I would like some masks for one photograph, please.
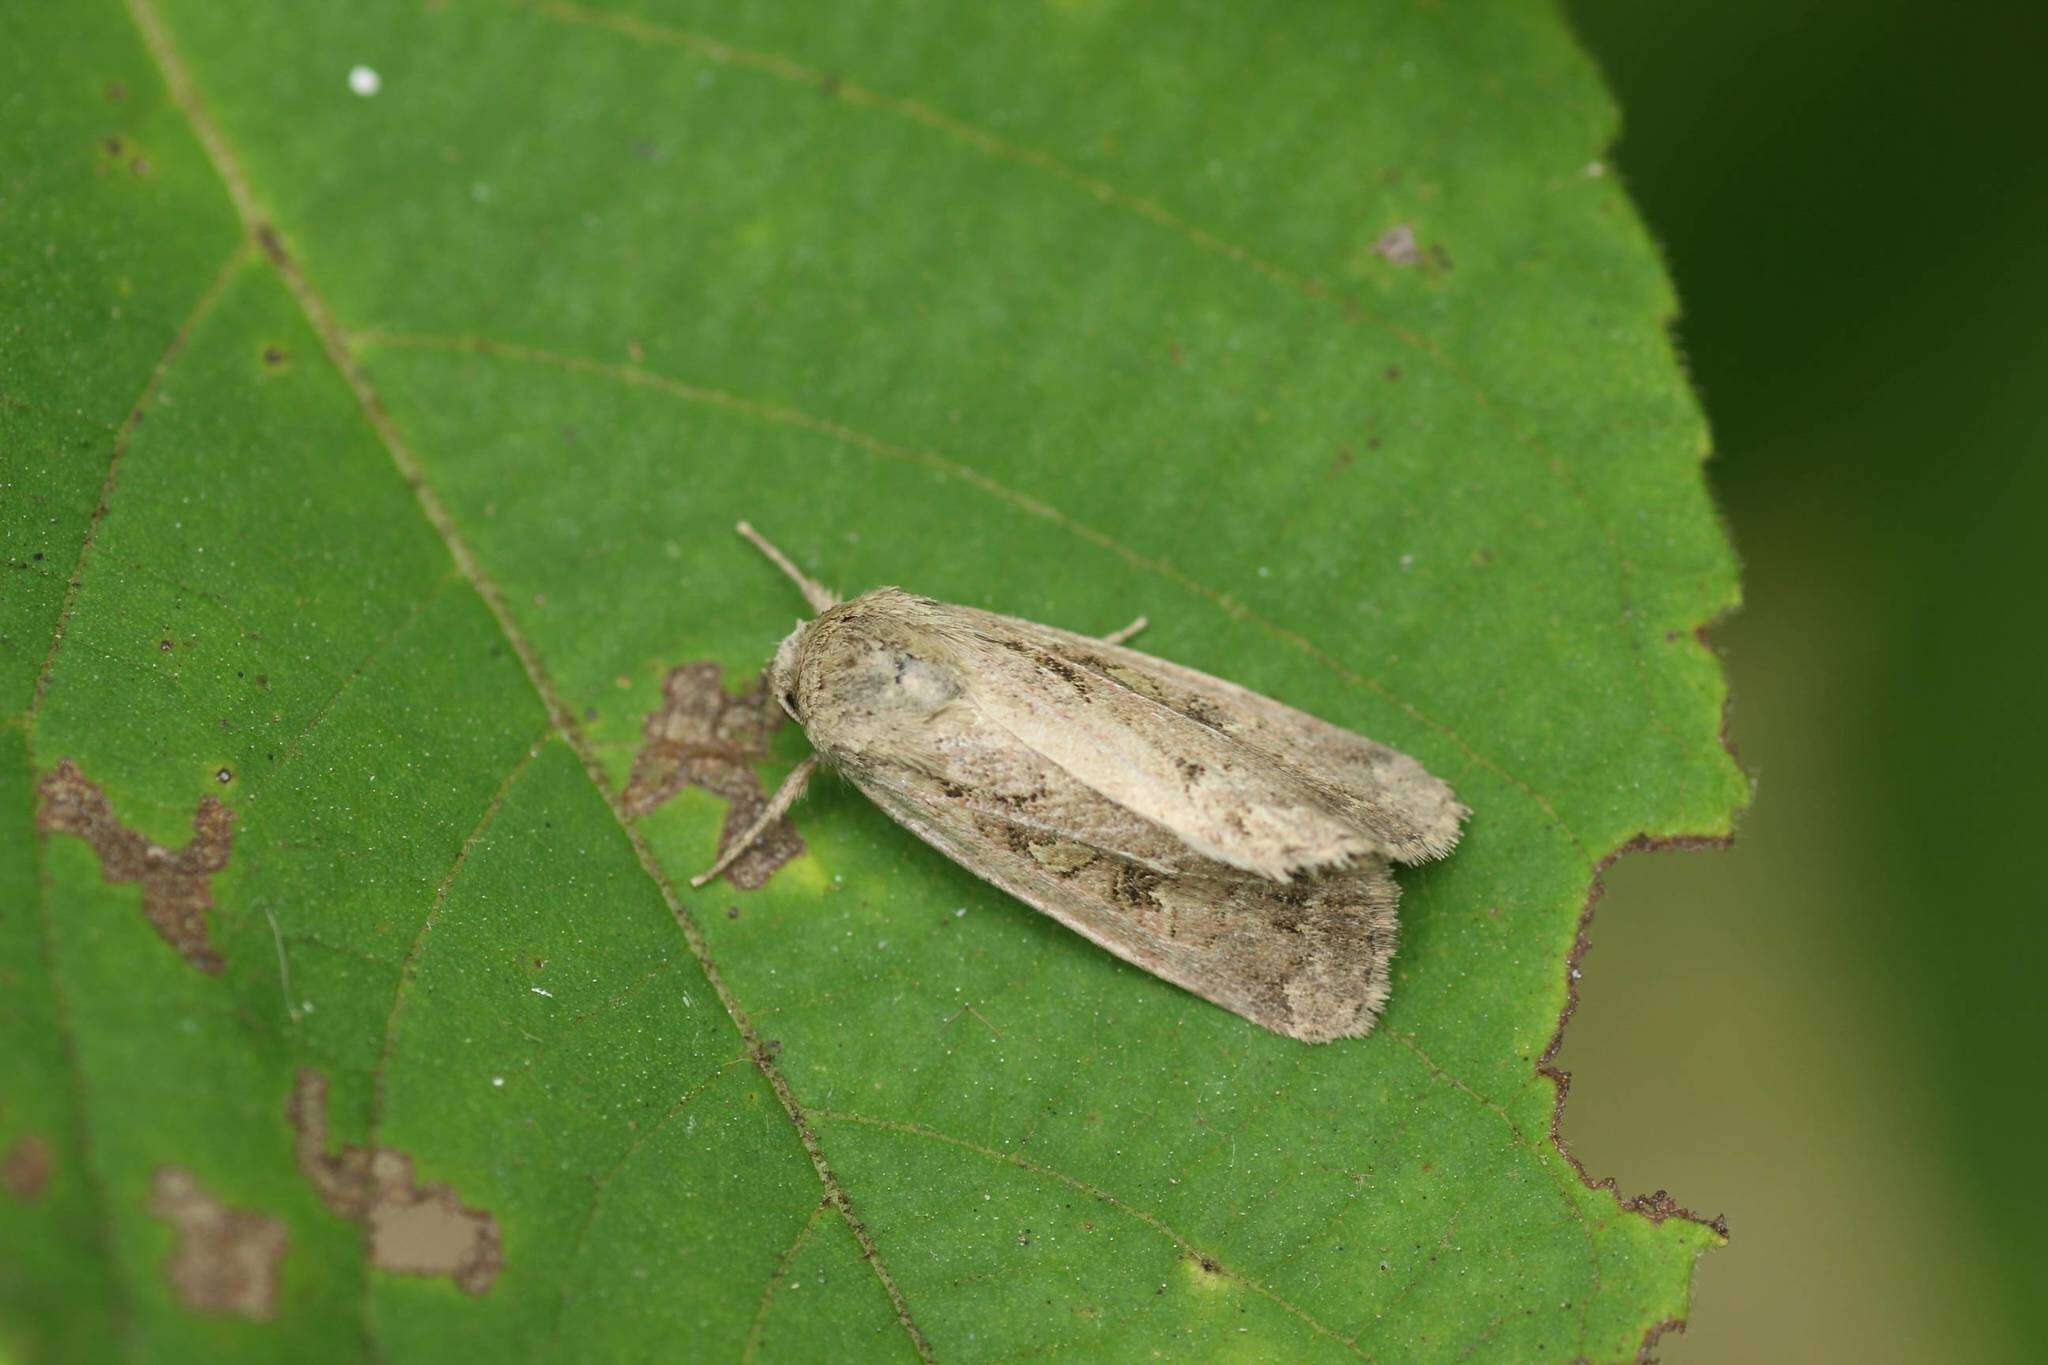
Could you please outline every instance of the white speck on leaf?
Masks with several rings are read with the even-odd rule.
[[[358,96],[366,98],[376,95],[381,88],[381,77],[375,69],[359,64],[350,69],[347,79],[349,89]]]

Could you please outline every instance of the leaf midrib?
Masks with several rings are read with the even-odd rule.
[[[704,937],[636,827],[624,816],[595,756],[531,644],[511,616],[501,592],[480,563],[369,382],[352,359],[330,308],[290,255],[241,168],[241,161],[209,114],[154,0],[125,0],[130,15],[171,94],[222,181],[244,229],[271,260],[320,341],[327,358],[349,386],[363,416],[414,493],[422,513],[461,573],[481,598],[526,673],[554,729],[573,752],[682,931],[685,941],[755,1064],[773,1090],[827,1194],[860,1246],[920,1358],[930,1361],[933,1355],[867,1229],[855,1216],[786,1081],[777,1070],[744,1011],[712,961]],[[62,637],[51,646],[53,659]]]

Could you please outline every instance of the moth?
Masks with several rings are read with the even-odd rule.
[[[769,690],[814,746],[756,819],[692,885],[712,880],[799,799],[820,762],[829,763],[901,825],[964,867],[1131,963],[1282,1035],[1313,1043],[1369,1033],[1388,996],[1399,890],[1389,867],[1441,858],[1455,846],[1469,810],[1413,757],[1233,684],[1125,647],[1145,619],[1102,639],[883,587],[842,602],[743,521],[736,528],[795,582],[816,615],[782,640],[769,669]]]

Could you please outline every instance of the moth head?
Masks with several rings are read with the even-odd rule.
[[[803,642],[811,626],[810,622],[799,620],[797,626],[779,645],[769,671],[769,683],[773,696],[789,716],[800,723],[804,720],[797,707],[797,665]]]

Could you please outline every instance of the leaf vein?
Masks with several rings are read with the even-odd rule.
[[[698,1096],[734,1067],[749,1060],[749,1055],[743,1052],[719,1064],[695,1085],[685,1091],[655,1123],[633,1140],[611,1165],[594,1180],[590,1200],[577,1233],[571,1264],[580,1261],[586,1252],[589,1235],[610,1184],[624,1167]],[[551,1355],[558,1354],[569,1300],[569,1272],[565,1269],[557,1288],[556,1312],[551,1337]]]
[[[821,1121],[853,1124],[960,1148],[1001,1164],[1009,1165],[1063,1184],[1129,1216],[1167,1238],[1191,1259],[1215,1268],[1216,1272],[1245,1286],[1290,1314],[1317,1334],[1343,1347],[1348,1353],[1368,1360],[1373,1358],[1304,1309],[1269,1286],[1221,1262],[1219,1258],[1198,1248],[1190,1239],[1157,1216],[1126,1201],[1109,1190],[1045,1164],[909,1121],[880,1118],[856,1113],[820,1109],[811,1111],[811,1116]]]
[[[427,937],[435,926],[449,894],[473,850],[497,816],[516,783],[553,736],[546,731],[522,749],[521,754],[501,778],[474,826],[463,840],[440,881],[401,966],[386,1021],[379,1059],[374,1074],[374,1087],[369,1131],[373,1148],[383,1116],[386,1074],[394,1057],[396,1032],[406,999],[406,990],[414,979]]]
[[[114,1205],[105,1174],[92,1158],[91,1095],[85,1072],[79,1061],[76,1029],[57,965],[50,868],[47,859],[48,833],[36,833],[37,905],[43,971],[49,983],[57,1031],[71,1085],[71,1101],[76,1112],[79,1155],[101,1261],[110,1268],[108,1279],[116,1294],[112,1312],[117,1334],[129,1338],[132,1351],[135,1347],[135,1288],[121,1271],[125,1261],[114,1253],[119,1241],[114,1219]],[[36,771],[32,735],[24,734],[24,749],[31,774]]]
[[[238,242],[171,338],[118,429],[101,486],[63,596],[50,645],[38,673],[27,714],[32,724],[46,698],[59,652],[67,637],[69,623],[82,586],[88,560],[97,542],[99,530],[107,514],[121,464],[137,430],[170,369],[184,349],[192,334],[218,301],[239,268],[249,260],[246,243]]]
[[[743,1345],[741,1356],[742,1365],[750,1365],[758,1359],[761,1339],[776,1292],[797,1256],[808,1241],[817,1225],[829,1208],[829,1200],[821,1199],[814,1207],[795,1238],[779,1258],[766,1283]]]
[[[1592,1281],[1589,1291],[1578,1298],[1579,1354],[1583,1355],[1590,1300],[1601,1292],[1604,1280],[1602,1259],[1595,1231],[1570,1187],[1545,1158],[1542,1149],[1515,1120],[1502,1104],[1487,1097],[1459,1076],[1440,1065],[1419,1045],[1414,1036],[1389,1032],[1389,1036],[1419,1061],[1434,1078],[1440,1079],[1499,1119],[1534,1160],[1537,1167],[1557,1191],[1567,1210],[1570,1220],[1578,1226],[1584,1238]]]
[[[425,612],[459,576],[452,565],[426,593],[413,603],[403,618],[388,628],[341,680],[307,722],[287,743],[276,762],[244,796],[244,802],[252,804],[290,764],[306,740],[328,720],[338,702],[366,672],[377,658],[410,630]]]
[[[274,264],[319,339],[327,357],[351,389],[367,424],[376,434],[457,568],[483,600],[540,698],[554,728],[575,755],[675,919],[699,965],[778,1100],[827,1193],[850,1228],[920,1357],[930,1361],[932,1352],[869,1232],[857,1217],[810,1130],[785,1078],[772,1063],[740,1004],[716,968],[701,931],[606,780],[600,763],[587,745],[571,711],[510,612],[502,591],[484,568],[351,353],[348,342],[326,302],[298,266],[262,210],[233,150],[207,109],[153,0],[127,0],[129,11],[177,103],[214,164],[245,227]]]

